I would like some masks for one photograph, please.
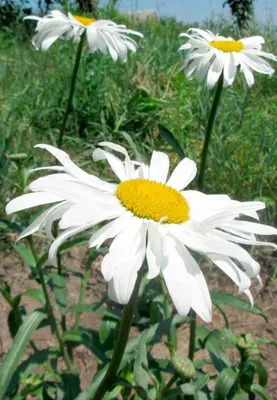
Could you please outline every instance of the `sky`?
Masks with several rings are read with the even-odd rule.
[[[225,0],[119,0],[119,9],[123,11],[143,10],[147,10],[151,9],[156,10],[159,16],[175,16],[177,20],[185,22],[200,22],[213,15],[217,16],[217,15],[222,14],[228,16],[229,15],[229,6],[222,7]],[[255,17],[259,20],[267,22],[269,21],[277,23],[277,0],[254,0],[255,13]],[[105,4],[109,0],[101,0],[99,4]]]

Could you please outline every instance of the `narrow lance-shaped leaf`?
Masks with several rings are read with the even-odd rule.
[[[239,375],[239,372],[235,370],[232,368],[225,368],[221,373],[218,378],[216,382],[216,384],[214,392],[214,400],[221,400],[225,399],[228,394],[230,393],[234,386]]]
[[[62,315],[66,315],[67,297],[66,274],[61,274],[55,273],[52,277],[53,292],[54,292],[56,302],[60,311]]]
[[[147,331],[144,331],[140,339],[137,353],[134,364],[134,376],[136,383],[140,386],[146,391],[147,391],[148,385],[148,375],[144,367],[148,368],[147,351],[146,345],[147,341]]]
[[[6,391],[13,374],[15,372],[17,365],[23,354],[33,333],[37,328],[46,315],[40,310],[35,310],[29,315],[25,318],[23,323],[19,329],[17,334],[13,342],[12,346],[6,355],[0,369],[0,399],[2,399]]]
[[[247,312],[258,315],[265,319],[266,322],[268,322],[268,318],[267,316],[262,309],[255,305],[252,307],[248,300],[244,300],[243,298],[236,296],[231,295],[233,294],[218,292],[214,292],[211,294],[212,302],[216,305],[226,305],[241,311]]]
[[[160,135],[164,139],[170,144],[173,149],[178,155],[180,158],[181,159],[185,158],[185,154],[179,143],[171,131],[170,131],[165,127],[159,124],[158,126]]]

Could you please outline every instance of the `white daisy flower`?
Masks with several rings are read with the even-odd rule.
[[[124,63],[127,59],[127,55],[128,49],[135,53],[137,48],[137,43],[126,35],[131,34],[142,37],[144,36],[140,33],[126,28],[126,25],[118,25],[112,21],[108,20],[97,20],[90,18],[68,14],[66,15],[58,10],[54,10],[42,18],[35,16],[30,16],[23,18],[26,20],[37,20],[36,33],[32,41],[34,45],[37,49],[46,50],[59,38],[68,39],[73,39],[75,42],[80,40],[80,37],[85,31],[90,51],[93,52],[99,50],[104,54],[110,53],[111,57],[116,61],[119,57]]]
[[[191,250],[205,256],[223,271],[238,285],[240,292],[245,292],[253,303],[249,288],[253,277],[259,277],[260,266],[240,244],[275,246],[271,243],[259,242],[254,235],[277,235],[277,230],[272,227],[249,221],[249,217],[258,220],[257,210],[264,209],[264,202],[240,202],[231,200],[227,195],[206,195],[198,191],[184,190],[194,178],[197,172],[195,163],[186,157],[176,167],[168,178],[169,166],[169,157],[161,152],[154,151],[151,158],[150,166],[130,160],[127,151],[119,145],[103,141],[100,146],[109,150],[97,148],[92,156],[95,161],[106,159],[120,183],[109,183],[87,173],[75,165],[66,153],[50,145],[41,144],[36,146],[50,152],[63,165],[36,169],[38,170],[49,169],[56,173],[37,179],[28,186],[31,193],[25,194],[10,201],[6,208],[8,214],[41,205],[54,204],[40,215],[30,226],[21,233],[19,239],[39,231],[45,231],[48,237],[54,240],[49,251],[49,260],[53,265],[57,266],[57,251],[61,244],[74,235],[97,226],[99,226],[89,239],[89,246],[98,248],[108,239],[113,239],[108,252],[102,262],[102,272],[105,280],[109,282],[108,292],[111,299],[121,304],[126,304],[129,300],[134,287],[138,271],[146,258],[148,266],[147,278],[152,279],[161,273],[177,310],[181,315],[187,315],[191,308],[205,321],[210,321],[212,317],[212,306],[209,291],[204,277],[198,264],[191,253]],[[62,231],[55,240],[52,235],[52,225],[55,220],[60,220],[59,227]],[[244,221],[239,220],[240,215],[246,215],[248,220]],[[113,153],[119,153],[123,161],[118,156]]]
[[[222,36],[215,35],[208,30],[191,28],[187,33],[182,33],[180,37],[185,37],[189,40],[178,50],[189,50],[185,62],[185,70],[187,78],[191,79],[193,74],[200,84],[207,76],[207,84],[209,88],[212,88],[218,80],[222,72],[224,77],[224,86],[230,86],[234,81],[238,68],[244,75],[248,86],[251,87],[254,83],[254,78],[252,70],[263,74],[273,75],[274,69],[262,57],[277,61],[277,57],[272,54],[262,51],[262,44],[265,42],[262,36],[243,38],[237,41],[230,37],[226,38]]]

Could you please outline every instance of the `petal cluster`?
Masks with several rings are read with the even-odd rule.
[[[214,35],[211,31],[193,28],[182,34],[180,36],[188,39],[186,43],[181,46],[179,50],[188,50],[185,60],[185,74],[189,80],[194,75],[197,81],[201,82],[207,79],[207,87],[212,88],[218,80],[222,72],[224,79],[224,86],[229,86],[233,84],[237,71],[239,70],[243,73],[249,88],[254,84],[254,76],[252,71],[264,74],[270,75],[274,74],[274,70],[264,58],[276,61],[277,57],[272,54],[263,51],[262,48],[264,41],[263,37],[258,36],[243,38],[237,41],[230,37],[226,38],[218,35]]]
[[[58,160],[61,165],[39,168],[38,170],[48,169],[55,172],[46,176],[38,178],[29,185],[30,192],[10,201],[6,208],[7,214],[42,205],[52,204],[21,233],[19,239],[39,231],[45,232],[52,241],[49,251],[49,260],[53,265],[57,265],[57,252],[60,245],[74,235],[87,230],[92,230],[88,246],[98,248],[108,239],[112,239],[108,254],[103,259],[101,268],[104,278],[109,284],[108,292],[111,299],[122,304],[128,302],[134,287],[138,271],[146,258],[148,269],[147,278],[152,279],[161,273],[178,312],[185,315],[192,309],[205,321],[210,321],[212,317],[212,304],[206,281],[200,267],[190,251],[196,252],[205,257],[229,276],[238,287],[240,292],[244,292],[253,301],[249,288],[253,277],[259,278],[260,266],[242,245],[264,245],[276,248],[274,244],[257,240],[256,235],[276,235],[277,229],[258,223],[257,211],[264,208],[264,202],[236,202],[226,195],[207,195],[198,191],[184,190],[194,178],[197,171],[195,163],[187,158],[183,159],[169,176],[169,160],[166,154],[154,151],[149,165],[131,160],[126,150],[121,146],[108,142],[102,142],[93,154],[94,161],[106,160],[117,177],[117,183],[110,183],[89,174],[74,164],[66,153],[50,145],[37,145],[36,147],[47,150]],[[167,214],[163,216],[162,221],[139,217],[124,205],[117,196],[118,188],[122,182],[130,181],[138,179],[158,183],[175,191],[184,198],[189,208],[189,218],[181,223],[166,223]],[[52,236],[52,223],[59,219],[60,234],[56,239]],[[163,199],[150,197],[152,202],[151,208],[166,203],[166,195]],[[240,216],[246,216],[248,220],[241,220]],[[136,196],[141,196],[137,191]]]
[[[109,53],[114,60],[120,59],[125,62],[127,59],[128,50],[136,53],[137,43],[127,35],[131,34],[140,37],[144,37],[141,33],[126,28],[126,25],[119,25],[109,20],[97,20],[91,19],[91,24],[87,24],[88,18],[75,17],[69,13],[66,15],[58,10],[54,10],[42,18],[35,16],[29,16],[24,19],[37,21],[36,32],[33,38],[33,44],[37,49],[46,50],[59,38],[66,39],[71,39],[78,42],[82,34],[86,34],[87,41],[91,52],[100,51],[104,54]]]

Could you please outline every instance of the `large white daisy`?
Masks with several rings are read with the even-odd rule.
[[[147,279],[152,279],[161,273],[177,310],[181,314],[186,315],[191,308],[205,321],[211,321],[212,306],[208,288],[204,277],[198,264],[192,255],[191,250],[205,256],[221,269],[238,285],[240,292],[245,292],[252,299],[249,289],[253,277],[259,277],[260,266],[240,244],[274,246],[273,244],[258,241],[254,235],[272,235],[277,233],[276,228],[248,221],[250,219],[258,219],[257,210],[264,209],[264,202],[240,202],[231,200],[227,195],[206,195],[197,191],[183,190],[194,178],[197,172],[195,163],[186,157],[176,167],[168,179],[169,167],[169,159],[166,154],[154,151],[151,158],[150,166],[130,160],[126,150],[117,144],[102,142],[100,146],[107,149],[97,148],[92,156],[95,161],[106,159],[120,183],[109,183],[87,173],[74,164],[66,153],[52,146],[42,144],[35,146],[49,151],[63,165],[38,169],[50,169],[56,173],[37,179],[28,186],[32,193],[25,194],[10,201],[6,208],[8,214],[40,205],[56,203],[43,213],[18,237],[23,238],[37,231],[45,231],[48,237],[54,240],[49,251],[49,259],[53,265],[57,265],[57,251],[60,245],[73,235],[97,226],[89,241],[89,247],[99,247],[108,239],[113,239],[109,252],[102,261],[102,274],[109,283],[108,295],[115,301],[124,304],[128,302],[136,280],[137,274],[146,256],[148,267]],[[56,239],[53,238],[51,228],[54,220],[60,220],[59,227],[62,231]],[[241,215],[247,216],[247,221],[238,220]]]
[[[224,86],[228,86],[233,84],[238,69],[244,74],[247,84],[251,87],[254,83],[254,78],[252,70],[263,74],[273,75],[274,69],[262,57],[275,61],[277,57],[272,54],[262,51],[262,44],[265,42],[262,36],[243,38],[237,41],[228,36],[228,38],[213,34],[210,30],[205,30],[192,28],[179,36],[185,37],[189,40],[178,50],[188,50],[185,61],[185,70],[187,78],[191,80],[193,73],[198,82],[202,82],[207,76],[207,84],[209,88],[212,88],[218,80],[222,72],[224,77]]]
[[[111,57],[116,61],[119,57],[124,63],[127,59],[127,55],[128,49],[135,53],[138,44],[126,34],[131,34],[142,37],[144,36],[140,33],[126,28],[126,25],[118,25],[112,21],[108,20],[96,20],[93,18],[89,18],[70,14],[66,15],[58,10],[54,10],[42,18],[35,16],[30,16],[23,18],[26,20],[37,20],[36,33],[33,39],[33,44],[37,49],[46,50],[59,38],[68,39],[72,39],[79,42],[81,36],[85,31],[90,51],[93,52],[99,50],[104,54],[110,53]]]

